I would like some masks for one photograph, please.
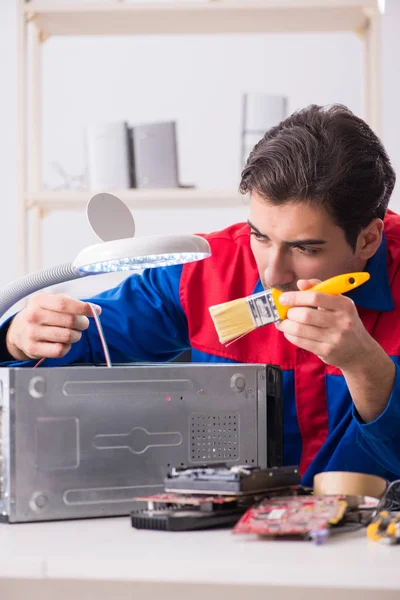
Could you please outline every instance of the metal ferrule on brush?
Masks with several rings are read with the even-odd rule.
[[[217,331],[220,342],[224,344],[233,340],[237,339],[259,327],[275,322],[286,317],[287,308],[280,305],[278,299],[281,293],[277,290],[273,288],[249,296],[221,304],[209,307],[209,311]]]
[[[255,327],[256,328],[278,321],[280,318],[273,298],[270,290],[266,290],[247,297],[245,299],[250,309],[251,315],[253,319]]]

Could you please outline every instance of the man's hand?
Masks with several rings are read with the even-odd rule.
[[[396,373],[396,369],[393,362],[377,341],[372,338],[365,328],[351,299],[344,296],[335,296],[309,290],[319,280],[298,280],[299,292],[286,292],[282,303],[291,306],[286,319],[276,325],[290,342],[317,355],[323,362],[341,369],[346,380],[352,399],[363,422],[369,422],[377,418],[385,409],[392,391]]]
[[[278,323],[277,328],[282,331],[287,339],[294,344],[317,355],[326,363],[342,369],[351,364],[359,361],[361,354],[370,351],[371,345],[374,341],[368,333],[359,317],[353,301],[349,298],[341,295],[337,296],[312,291],[307,289],[317,284],[319,280],[298,280],[299,292],[287,292],[279,298],[282,303],[291,307],[288,312],[287,319]]]
[[[63,294],[40,293],[34,296],[25,308],[13,318],[7,333],[6,342],[8,352],[17,360],[24,360],[38,358],[60,358],[66,355],[70,349],[72,344],[80,340],[82,336],[82,332],[88,328],[89,324],[88,317],[93,316],[89,303],[82,302]],[[102,309],[96,305],[96,309],[99,315]]]

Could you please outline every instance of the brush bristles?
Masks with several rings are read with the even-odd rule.
[[[225,343],[248,333],[255,329],[256,326],[252,317],[250,308],[245,297],[222,304],[209,307],[209,310],[221,343]]]

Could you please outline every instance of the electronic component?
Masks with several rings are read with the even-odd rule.
[[[152,496],[139,497],[134,500],[134,509],[131,514],[131,522],[133,527],[139,529],[145,529],[179,531],[201,529],[234,525],[243,514],[250,507],[250,500],[244,501],[236,497],[220,497],[200,496],[166,493]]]
[[[164,491],[164,480],[172,465],[185,465],[195,468],[206,463],[213,465],[223,462],[232,466],[240,461],[265,468],[282,464],[282,393],[280,368],[268,365],[206,364],[167,363],[161,364],[113,365],[112,369],[105,367],[77,366],[34,369],[13,367],[0,369],[0,520],[13,522],[125,515],[132,512],[132,500],[137,496]]]
[[[228,511],[210,513],[200,511],[179,509],[175,511],[166,510],[162,511],[147,511],[145,510],[131,513],[131,522],[133,527],[137,529],[145,529],[175,531],[184,531],[200,529],[207,529],[216,527],[233,526],[243,514],[243,510],[235,509]]]
[[[137,497],[133,501],[134,508],[140,508],[159,509],[167,507],[184,506],[201,506],[203,510],[213,510],[217,507],[222,506],[228,506],[237,505],[239,498],[236,496],[222,496],[196,495],[172,493],[165,493]]]
[[[208,465],[191,468],[175,468],[164,480],[166,491],[173,491],[183,493],[232,494],[236,495],[261,493],[278,488],[286,488],[300,484],[300,476],[298,467],[277,467],[265,469],[250,465],[237,465],[229,467],[225,464],[219,465]]]
[[[329,528],[342,520],[348,505],[342,496],[294,496],[264,499],[258,507],[250,508],[237,523],[234,529],[234,533],[246,534],[250,533],[268,537],[287,536],[294,536],[309,539],[313,539],[318,543],[322,543],[329,534]]]

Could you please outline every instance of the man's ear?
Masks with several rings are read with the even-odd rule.
[[[356,254],[363,260],[367,260],[375,254],[381,243],[383,233],[384,225],[382,220],[378,218],[374,218],[360,233],[357,240]]]

